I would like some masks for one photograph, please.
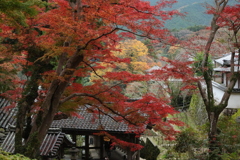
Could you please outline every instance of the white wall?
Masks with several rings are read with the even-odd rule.
[[[232,93],[229,100],[227,108],[240,108],[240,93]],[[216,102],[220,102],[224,92],[221,90],[213,86],[213,91]]]

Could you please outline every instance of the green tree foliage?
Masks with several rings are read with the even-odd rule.
[[[30,160],[30,159],[20,154],[15,154],[13,155],[6,152],[0,150],[0,159],[3,160]]]
[[[198,144],[197,141],[197,136],[195,132],[192,128],[189,128],[185,130],[180,133],[177,137],[176,141],[177,143],[174,148],[176,152],[183,153],[187,152],[193,149],[192,148],[192,147],[197,145]]]
[[[11,58],[0,58],[0,93],[2,93],[10,89],[12,89],[13,85],[12,81],[15,76],[17,70],[14,67],[11,63]]]
[[[3,30],[6,30],[12,28],[10,27],[15,27],[15,31],[9,31],[9,33],[12,32],[17,32],[20,26],[26,27],[27,26],[26,19],[28,17],[32,17],[38,14],[37,10],[33,6],[39,5],[43,5],[44,3],[40,0],[1,0],[0,5],[0,23],[4,23],[0,25],[0,53],[1,51],[0,60],[0,91],[1,93],[5,92],[5,91],[13,88],[13,84],[12,83],[14,79],[16,79],[17,68],[16,65],[18,64],[13,64],[12,59],[12,53],[8,51],[8,49],[7,45],[14,45],[18,42],[17,41],[16,39],[12,39],[10,35],[8,36],[7,36],[3,33],[2,35]]]
[[[220,142],[222,145],[222,147],[225,152],[225,154],[234,155],[234,153],[239,153],[240,138],[239,131],[240,133],[239,123],[240,111],[239,111],[232,116],[224,116],[220,117],[218,125],[218,128],[220,132],[219,136]]]
[[[207,112],[206,112],[204,104],[200,95],[196,93],[192,95],[191,101],[189,109],[190,114],[193,120],[195,126],[199,126],[204,125],[207,121]]]
[[[5,15],[1,15],[0,18],[1,21],[7,17],[9,21],[7,21],[15,26],[21,25],[25,26],[27,25],[25,21],[26,16],[34,16],[37,14],[37,10],[32,7],[37,4],[38,5],[43,4],[41,0],[21,0],[23,1],[17,0],[1,0],[0,5],[0,13],[2,13]],[[6,22],[5,20],[4,22]]]
[[[193,67],[197,76],[202,76],[203,74],[201,69],[202,61],[203,63],[204,54],[200,52],[196,54],[194,58],[194,60]],[[213,69],[213,62],[211,57],[210,55],[207,63],[209,64],[207,64],[208,68],[206,69],[209,71],[207,71],[209,75],[212,75]]]
[[[178,81],[172,81],[171,83],[171,81],[167,83],[168,89],[169,87],[170,93],[169,91],[171,98],[171,104],[174,108],[179,109],[184,109],[184,110],[188,108],[189,108],[190,103],[192,95],[192,93],[188,90],[182,90],[182,89],[186,84],[184,82]]]
[[[196,32],[205,28],[206,28],[206,26],[200,25],[194,25],[196,26],[191,26],[187,28],[187,29],[191,31]]]

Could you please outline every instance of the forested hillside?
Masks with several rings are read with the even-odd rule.
[[[165,26],[170,29],[181,29],[199,25],[208,26],[210,25],[211,15],[209,15],[205,14],[206,8],[205,8],[207,1],[209,4],[209,1],[207,0],[178,0],[178,2],[177,3],[173,5],[172,9],[178,9],[181,13],[187,12],[187,15],[184,17],[175,17],[171,20],[170,21],[166,21],[166,25]],[[158,2],[160,0],[147,0],[152,4],[154,4]],[[229,4],[232,5],[238,3],[234,0],[230,0]]]

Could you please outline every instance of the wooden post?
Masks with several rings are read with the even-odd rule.
[[[74,143],[75,141],[75,148],[76,146],[76,141],[77,143],[76,138],[76,134],[74,133],[72,133],[72,139]]]
[[[85,159],[88,160],[89,160],[89,154],[90,156],[89,151],[89,135],[85,135]]]
[[[103,136],[98,137],[100,138],[100,158],[103,159],[104,157],[104,147],[103,143],[104,145]]]
[[[127,160],[132,160],[132,155],[133,155],[129,147],[127,150]]]
[[[133,153],[132,151],[131,153],[131,148],[128,148],[127,151],[127,160],[134,160],[132,159]],[[134,143],[135,141],[135,136],[130,134],[128,136],[128,141]]]
[[[138,152],[136,158],[136,160],[140,160],[140,151],[136,151]],[[136,138],[136,143],[139,144],[140,142],[140,138]]]

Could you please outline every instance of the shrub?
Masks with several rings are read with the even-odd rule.
[[[0,160],[32,160],[22,155],[18,154],[13,154],[5,152],[1,150],[0,151]]]

